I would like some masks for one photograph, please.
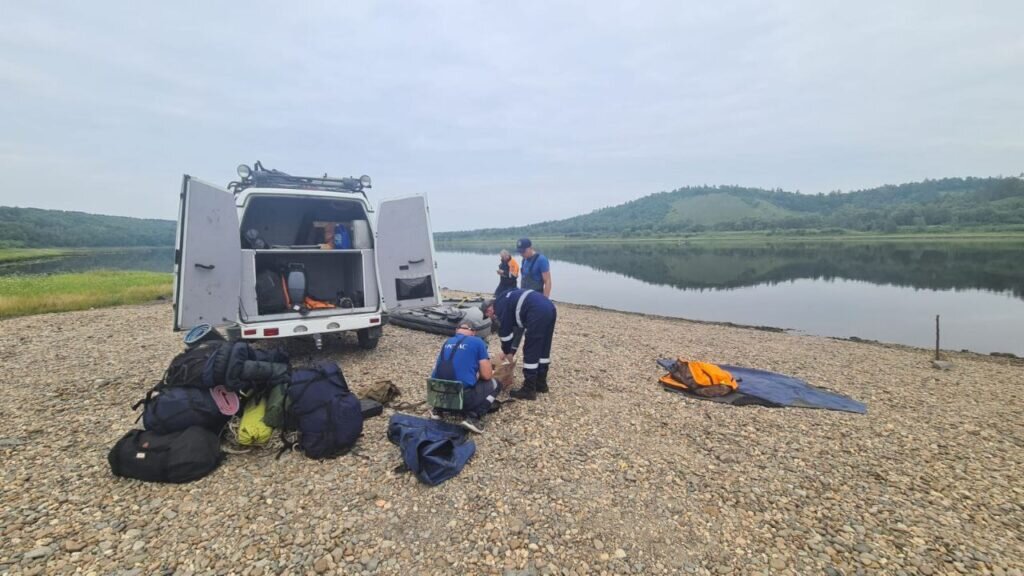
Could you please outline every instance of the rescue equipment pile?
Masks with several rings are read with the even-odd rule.
[[[208,336],[188,346],[171,361],[161,381],[132,407],[144,409],[140,416],[145,430],[132,430],[119,440],[108,455],[112,472],[118,476],[161,482],[186,482],[200,478],[216,469],[224,458],[219,437],[233,418],[240,414],[235,431],[238,443],[244,446],[266,445],[278,430],[285,441],[285,449],[294,448],[315,459],[332,458],[349,452],[363,431],[363,404],[349,389],[340,368],[332,362],[322,362],[311,368],[292,369],[288,356],[281,351],[263,351],[243,342],[227,342],[214,331]],[[379,414],[379,405],[367,407]],[[288,440],[295,432],[298,440]]]
[[[826,409],[866,414],[867,408],[864,404],[840,394],[813,386],[802,380],[782,374],[730,365],[718,365],[679,359],[658,359],[657,364],[669,372],[658,380],[666,390],[683,393],[697,398],[735,405],[756,405],[768,407],[797,407]]]

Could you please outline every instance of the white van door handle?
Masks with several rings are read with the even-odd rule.
[[[215,267],[215,265],[208,265],[197,263],[195,263],[195,267],[207,270],[213,270]]]
[[[421,259],[415,260],[409,260],[408,263],[411,264],[417,264],[422,263],[426,260],[422,258]]]

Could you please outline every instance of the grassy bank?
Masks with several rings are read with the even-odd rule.
[[[0,318],[52,312],[58,312],[137,303],[149,301],[170,295],[172,290],[171,274],[135,271],[93,271],[83,273],[0,277]]]
[[[65,250],[53,248],[0,248],[0,264],[30,260],[36,260],[59,257],[65,255],[67,251]]]

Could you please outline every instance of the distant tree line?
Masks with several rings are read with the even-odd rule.
[[[888,186],[845,193],[839,192],[808,194],[732,186],[685,187],[669,192],[656,193],[633,201],[567,219],[511,228],[477,230],[439,234],[440,240],[450,239],[526,235],[595,236],[657,236],[714,231],[774,231],[816,230],[893,232],[939,226],[951,229],[990,227],[1019,227],[1024,225],[1024,180],[1018,177],[996,178],[951,178]],[[701,212],[686,213],[685,207],[703,197],[700,207],[716,214],[713,221],[704,220]],[[715,202],[727,197],[735,200],[716,207]],[[737,212],[735,199],[745,208]]]
[[[175,225],[173,221],[88,214],[79,212],[10,207],[0,207],[0,247],[109,247],[140,246],[174,246]]]

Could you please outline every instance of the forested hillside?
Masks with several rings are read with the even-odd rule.
[[[79,212],[10,207],[0,207],[0,247],[77,247],[174,246],[175,222],[171,221],[88,214]]]
[[[730,186],[687,187],[654,194],[622,204],[567,219],[505,229],[487,229],[439,234],[441,240],[529,235],[549,236],[653,236],[710,231],[736,231],[826,229],[891,232],[939,227],[958,229],[1024,226],[1024,180],[1016,177],[1002,178],[951,178],[888,186],[845,193],[838,192],[813,194]]]

